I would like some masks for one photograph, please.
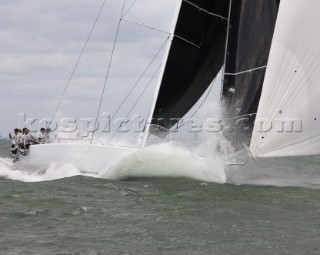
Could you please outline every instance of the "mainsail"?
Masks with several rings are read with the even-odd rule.
[[[310,0],[306,1],[296,0],[282,0],[280,7],[265,80],[263,88],[250,148],[254,155],[262,157],[297,156],[305,155],[320,154],[320,113],[319,109],[320,93],[320,88],[319,84],[320,78],[320,38],[319,29],[320,15],[319,17],[320,4],[320,0]]]
[[[174,37],[172,43],[163,75],[160,88],[151,123],[169,129],[182,117],[189,111],[202,95],[214,79],[223,66],[226,41],[229,7],[229,0],[183,0],[181,6],[174,33]]]
[[[245,143],[248,145],[252,134],[253,124],[259,103],[261,92],[263,82],[276,21],[278,10],[280,0],[231,0],[230,19],[224,77],[222,93],[222,97],[224,108],[224,115],[227,120],[225,123],[226,128],[224,134],[236,147]],[[238,118],[243,115],[243,118]]]

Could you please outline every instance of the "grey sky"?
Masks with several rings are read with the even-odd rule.
[[[53,1],[35,0],[0,0],[0,13],[1,17],[0,26],[0,90],[0,134],[6,136],[9,131],[18,125],[17,113],[24,112],[30,117],[40,118],[51,117],[70,75],[99,10],[103,0],[57,0]],[[103,85],[121,7],[123,2],[119,0],[107,0],[98,23],[73,79],[64,101],[59,112],[60,116],[76,118],[83,117],[94,117]],[[103,111],[112,113],[117,107],[119,102],[130,88],[166,39],[168,35],[127,23],[123,21],[121,28],[103,104]],[[137,0],[135,4],[125,18],[169,31],[177,0]],[[142,104],[137,106],[137,113],[146,109],[151,100],[152,90],[151,86],[147,92]],[[128,105],[123,108],[124,113],[146,84],[147,79],[143,79],[139,88],[128,101]],[[153,74],[161,60],[160,56],[147,74],[148,78]],[[127,0],[127,7],[131,6],[132,0]]]

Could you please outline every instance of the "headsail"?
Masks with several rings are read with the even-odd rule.
[[[280,5],[279,14],[273,41],[265,80],[250,148],[253,153],[257,156],[266,157],[289,156],[296,156],[316,154],[320,154],[320,113],[319,109],[320,93],[320,39],[319,26],[320,18],[319,14],[320,6],[320,0],[314,0],[304,1],[298,0],[282,0]]]
[[[223,65],[226,40],[227,21],[229,6],[229,0],[183,0],[177,22],[172,43],[163,76],[153,116],[152,124],[158,125],[168,129],[172,127],[177,121],[187,113],[202,95],[217,75]]]
[[[230,127],[225,130],[225,136],[236,146],[244,142],[248,145],[251,137],[255,115],[249,116],[249,115],[257,112],[263,82],[276,21],[278,10],[280,0],[232,0],[230,18],[225,68],[225,74],[223,84],[222,97],[224,104],[224,114],[226,119],[231,119],[225,123]],[[245,118],[239,120],[238,116],[244,116]]]

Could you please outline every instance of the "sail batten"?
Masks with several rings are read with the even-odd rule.
[[[267,66],[261,66],[263,67],[258,67],[243,71],[242,71],[235,73],[226,73],[223,75],[229,75],[234,76],[243,74],[248,73],[250,73],[254,71],[262,69],[266,69]]]

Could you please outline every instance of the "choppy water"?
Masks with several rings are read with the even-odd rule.
[[[69,177],[59,179],[56,175],[51,181],[45,181],[31,175],[25,180],[38,182],[24,182],[15,180],[21,170],[14,169],[8,162],[7,143],[1,141],[0,146],[0,236],[0,254],[320,254],[320,191],[316,189],[286,187],[284,188],[246,185],[240,186],[212,183],[184,178],[131,178],[120,181],[77,175],[76,169],[71,169]],[[62,176],[68,176],[62,171]]]

